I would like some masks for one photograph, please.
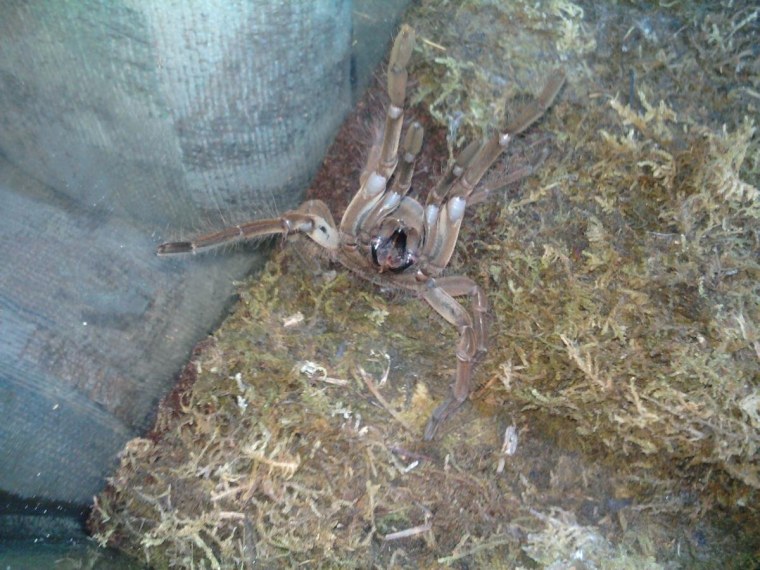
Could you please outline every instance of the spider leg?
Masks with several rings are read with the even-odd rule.
[[[431,307],[448,322],[456,327],[459,333],[459,339],[456,350],[457,364],[456,376],[451,395],[435,409],[426,427],[424,436],[426,440],[432,439],[441,423],[459,408],[469,396],[473,361],[478,351],[485,350],[485,327],[484,316],[488,308],[487,299],[478,285],[469,278],[462,276],[452,276],[438,279],[431,279],[425,284],[422,296]],[[472,299],[472,314],[468,313],[454,297],[468,294]]]
[[[391,188],[385,193],[383,199],[378,201],[367,213],[361,224],[361,229],[367,232],[373,231],[382,221],[386,217],[398,209],[403,199],[409,191],[413,174],[416,159],[421,149],[423,136],[423,128],[419,123],[415,122],[407,129],[404,141],[402,159],[395,174]]]
[[[386,193],[387,182],[395,171],[398,161],[398,152],[403,120],[407,80],[407,67],[414,46],[415,36],[414,30],[407,25],[403,25],[394,42],[389,61],[388,76],[388,93],[390,100],[386,113],[386,119],[379,154],[371,153],[360,188],[348,206],[341,221],[340,231],[349,236],[356,236],[361,227],[367,227],[366,220],[369,214],[381,204]],[[422,137],[421,128],[414,127],[409,130],[419,131],[419,134],[408,134],[406,138],[409,143],[409,149],[413,149],[418,138],[420,146]],[[394,207],[392,201],[397,199],[388,199],[392,202],[380,208]]]
[[[506,148],[512,137],[522,132],[539,119],[551,105],[559,92],[565,80],[565,74],[557,70],[547,83],[538,98],[525,106],[518,111],[515,118],[510,122],[502,133],[495,133],[476,153],[461,176],[455,181],[449,192],[449,199],[458,196],[468,199],[485,173]]]
[[[193,254],[219,246],[276,234],[280,234],[284,237],[292,233],[304,233],[327,250],[337,250],[339,243],[338,236],[332,216],[324,202],[312,200],[303,203],[298,209],[287,212],[277,218],[254,220],[226,228],[219,231],[202,235],[193,240],[185,241],[168,242],[158,245],[156,252],[158,256],[188,253]]]
[[[403,120],[404,104],[408,74],[406,69],[414,47],[415,33],[413,29],[407,25],[403,25],[395,40],[390,56],[387,77],[388,82],[387,86],[390,103],[386,112],[386,120],[381,149],[378,173],[387,178],[394,172],[397,162],[398,148]]]
[[[497,181],[497,185],[493,187],[479,186],[469,197],[467,201],[467,206],[471,206],[478,205],[486,201],[493,195],[505,191],[507,187],[529,176],[535,171],[535,167],[531,165],[522,167],[511,172],[503,178]]]
[[[465,148],[450,171],[428,197],[425,210],[425,240],[422,255],[434,269],[440,270],[448,265],[455,246],[466,206],[475,193],[475,201],[481,201],[486,197],[475,192],[475,188],[489,168],[507,147],[512,137],[522,132],[542,116],[553,102],[565,81],[565,74],[558,70],[550,79],[537,99],[521,109],[503,132],[497,132],[487,140],[485,144],[472,143]]]
[[[435,280],[438,287],[453,297],[468,296],[471,298],[471,316],[474,317],[473,324],[477,341],[477,350],[482,352],[486,350],[486,340],[487,336],[485,322],[485,316],[489,308],[487,298],[481,287],[473,280],[468,277],[460,275],[447,276],[440,277]]]
[[[399,165],[393,181],[391,191],[398,194],[402,197],[408,193],[411,187],[411,183],[414,172],[415,163],[423,142],[424,130],[420,123],[415,121],[407,129],[402,147],[403,148],[402,159]]]

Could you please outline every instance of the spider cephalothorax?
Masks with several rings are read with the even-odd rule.
[[[330,253],[331,258],[368,280],[385,286],[413,291],[459,331],[459,340],[456,348],[457,370],[451,396],[436,408],[425,430],[425,438],[431,440],[440,424],[466,400],[469,394],[473,362],[478,352],[485,349],[485,314],[488,308],[486,297],[478,285],[466,276],[441,276],[452,256],[467,205],[482,202],[489,190],[476,188],[484,174],[505,149],[513,136],[521,132],[543,115],[558,93],[564,81],[564,74],[556,72],[536,101],[522,109],[503,131],[495,134],[483,144],[474,143],[464,149],[439,182],[427,195],[424,205],[409,195],[415,160],[422,146],[423,129],[416,121],[408,127],[399,153],[407,78],[406,68],[414,46],[414,31],[408,26],[402,26],[391,51],[388,70],[388,103],[382,139],[372,152],[360,180],[360,185],[337,227],[325,203],[313,199],[277,218],[250,221],[187,241],[165,243],[158,246],[158,255],[192,253],[235,241],[275,234],[303,233]],[[454,297],[470,296],[471,312],[467,311]]]

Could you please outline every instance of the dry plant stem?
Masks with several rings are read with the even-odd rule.
[[[370,391],[385,410],[409,432],[414,432],[414,430],[393,408],[384,398],[377,388],[372,378],[363,368],[359,367],[358,371],[360,375]]]
[[[480,552],[496,548],[503,545],[507,545],[511,543],[513,539],[507,537],[503,539],[497,539],[482,543],[466,551],[453,553],[449,556],[443,557],[438,559],[439,564],[449,565],[454,562],[475,555]]]
[[[390,541],[397,540],[414,536],[427,532],[432,530],[432,526],[429,522],[425,524],[421,525],[388,534],[383,537],[383,541]]]

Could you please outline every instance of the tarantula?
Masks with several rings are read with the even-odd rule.
[[[457,367],[451,395],[435,409],[425,429],[424,439],[432,439],[441,423],[467,399],[469,395],[473,362],[477,354],[485,350],[487,299],[481,288],[467,276],[442,276],[456,245],[466,206],[481,202],[489,190],[476,188],[483,175],[506,148],[512,138],[540,118],[552,103],[564,83],[564,74],[558,70],[550,79],[537,100],[523,108],[503,131],[495,134],[483,144],[471,144],[462,151],[442,178],[428,194],[424,206],[409,195],[414,165],[423,141],[423,129],[417,121],[407,127],[399,164],[399,144],[401,136],[407,80],[407,66],[414,48],[415,31],[404,24],[395,40],[389,59],[387,88],[389,99],[381,142],[374,145],[360,179],[360,185],[337,227],[326,204],[318,200],[310,200],[276,218],[250,221],[198,237],[194,240],[163,243],[157,247],[157,255],[193,253],[230,242],[277,234],[304,234],[329,252],[330,257],[365,279],[382,286],[412,291],[421,297],[442,317],[457,328],[459,335],[456,351]],[[471,314],[454,299],[466,295],[471,299]]]

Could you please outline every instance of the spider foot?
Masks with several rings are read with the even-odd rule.
[[[424,439],[428,441],[432,440],[435,436],[439,427],[445,420],[459,409],[465,400],[460,400],[454,396],[450,396],[434,410],[426,426],[424,434]]]

